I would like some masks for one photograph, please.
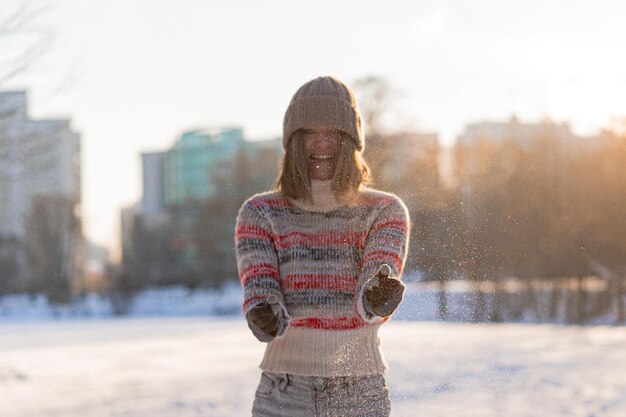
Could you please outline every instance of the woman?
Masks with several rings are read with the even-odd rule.
[[[369,169],[362,156],[364,139],[359,112],[351,89],[335,77],[319,77],[303,85],[294,95],[285,114],[283,126],[283,144],[286,151],[275,190],[250,197],[243,205],[238,215],[235,236],[238,269],[244,292],[243,310],[251,331],[260,341],[268,343],[261,365],[262,374],[252,410],[253,415],[261,417],[288,416],[388,416],[390,411],[389,391],[384,376],[386,365],[379,347],[378,329],[401,302],[404,286],[400,280],[408,249],[409,219],[406,207],[397,196],[367,187]],[[389,272],[395,279],[383,279]]]

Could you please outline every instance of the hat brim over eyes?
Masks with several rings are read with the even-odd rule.
[[[361,120],[358,111],[349,103],[331,96],[308,96],[291,102],[285,114],[283,125],[283,145],[286,150],[290,138],[296,130],[301,129],[313,128],[322,126],[341,131],[349,135],[353,140],[358,151],[363,151],[364,145]]]

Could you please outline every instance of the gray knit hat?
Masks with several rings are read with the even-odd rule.
[[[293,97],[284,116],[283,127],[283,145],[286,150],[290,138],[296,130],[316,127],[320,125],[333,129],[339,130],[349,135],[354,141],[357,150],[362,152],[364,148],[364,139],[361,119],[353,92],[347,85],[334,77],[324,76],[311,80],[300,87]]]

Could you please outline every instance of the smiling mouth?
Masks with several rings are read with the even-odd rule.
[[[311,160],[316,161],[331,161],[335,158],[334,157],[333,155],[329,155],[326,154],[322,155],[311,155],[310,158]]]

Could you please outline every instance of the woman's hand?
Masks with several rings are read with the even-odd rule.
[[[365,308],[370,314],[374,314],[380,317],[386,317],[392,314],[397,308],[402,300],[405,287],[400,280],[389,277],[391,270],[389,266],[385,264],[381,266],[378,273],[366,283],[366,288],[364,292],[364,304]]]
[[[264,302],[252,308],[249,312],[249,318],[256,326],[269,336],[275,337],[278,333],[279,321],[270,304]]]

